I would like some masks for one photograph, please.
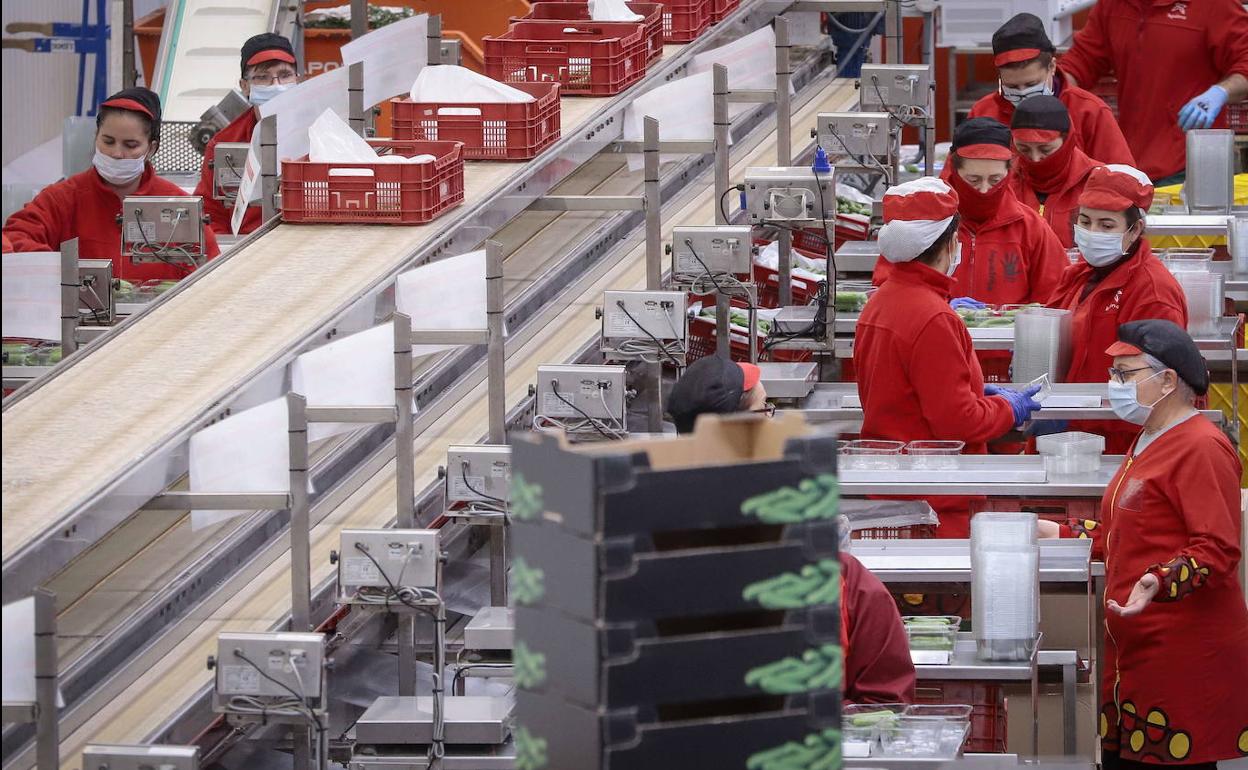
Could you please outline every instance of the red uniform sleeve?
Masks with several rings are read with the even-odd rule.
[[[208,259],[212,259],[220,255],[220,249],[217,241],[216,234],[211,227],[205,226],[204,230],[205,242],[205,253]]]
[[[1176,505],[1183,519],[1188,535],[1188,542],[1170,561],[1151,566],[1148,571],[1159,578],[1161,586],[1153,601],[1170,602],[1181,600],[1198,589],[1214,576],[1233,580],[1241,557],[1240,540],[1241,536],[1239,479],[1242,471],[1241,464],[1228,444],[1212,439],[1202,445],[1203,451],[1184,453],[1175,459],[1179,462],[1172,476]]]
[[[1033,244],[1029,255],[1029,301],[1034,302],[1047,302],[1059,284],[1063,273],[1070,262],[1066,255],[1066,251],[1054,232],[1037,214],[1031,228]]]
[[[851,556],[844,556],[842,564],[846,590],[842,600],[847,604],[848,630],[848,649],[845,665],[845,701],[849,703],[913,703],[916,677],[909,649],[908,639],[894,600],[883,584]]]
[[[1153,319],[1168,320],[1185,329],[1187,328],[1188,318],[1185,305],[1182,300],[1175,302],[1162,297],[1155,300],[1139,305],[1131,315],[1131,318],[1122,318],[1121,322],[1126,323],[1133,320],[1142,320]]]
[[[1088,156],[1104,164],[1123,164],[1135,167],[1136,161],[1125,139],[1122,130],[1109,107],[1102,101],[1098,99],[1099,105],[1095,111],[1092,120],[1091,136],[1084,138],[1086,145],[1084,149]]]
[[[907,370],[924,418],[938,437],[977,443],[1000,437],[1014,425],[1012,409],[1004,398],[986,396],[972,389],[970,366],[976,365],[969,335],[962,321],[952,311],[936,315],[916,340]]]
[[[1211,26],[1208,33],[1211,52],[1218,70],[1222,73],[1223,79],[1236,73],[1248,79],[1248,10],[1237,0],[1219,0],[1217,10],[1213,12],[1213,17],[1222,21]]]
[[[1103,17],[1107,3],[1098,3],[1093,6],[1086,24],[1074,37],[1071,49],[1059,59],[1058,66],[1076,81],[1077,85],[1090,89],[1091,85],[1113,69],[1109,39]]]
[[[1091,559],[1100,561],[1104,560],[1104,531],[1098,521],[1089,519],[1071,519],[1065,524],[1060,526],[1060,537],[1065,538],[1092,539],[1093,543],[1091,551]]]
[[[71,191],[66,189],[67,183],[62,182],[46,188],[24,207],[10,216],[3,228],[14,252],[36,252],[59,251],[62,243],[72,237],[72,224],[75,208],[74,196]]]

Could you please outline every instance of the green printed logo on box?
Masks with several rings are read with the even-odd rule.
[[[840,770],[842,763],[841,736],[839,729],[829,728],[815,734],[809,734],[801,744],[792,740],[779,747],[751,755],[747,761],[747,770]]]
[[[833,474],[821,474],[812,479],[803,479],[796,488],[787,486],[749,498],[743,502],[740,509],[742,514],[755,517],[767,524],[795,524],[809,521],[834,518],[837,514],[839,498],[839,483]]]
[[[517,727],[513,734],[516,753],[515,766],[517,770],[540,770],[548,765],[547,745],[547,740],[537,736],[524,727]]]
[[[511,595],[517,604],[524,605],[534,605],[544,597],[544,572],[541,568],[529,566],[521,556],[515,556],[510,571],[510,587]]]
[[[536,518],[544,509],[543,491],[540,484],[527,482],[522,473],[514,472],[512,478],[510,490],[510,512],[517,520],[528,521]]]
[[[514,679],[516,686],[526,689],[531,689],[541,686],[546,680],[546,657],[544,653],[532,650],[522,641],[515,641],[513,652]]]
[[[753,669],[746,673],[745,682],[748,686],[757,687],[769,694],[794,695],[819,690],[837,688],[841,686],[843,663],[843,651],[838,643],[807,650],[801,658],[791,657]]]
[[[776,577],[749,584],[743,590],[743,598],[747,601],[754,601],[764,608],[771,610],[788,610],[835,603],[841,597],[840,564],[837,560],[825,559],[813,564],[806,565],[799,573],[786,572]]]

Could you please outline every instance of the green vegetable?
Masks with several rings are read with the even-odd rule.
[[[907,616],[902,618],[903,622],[906,626],[936,626],[946,628],[956,626],[960,626],[960,619],[956,622],[949,617],[941,616]]]
[[[852,214],[870,217],[872,212],[870,206],[853,201],[846,198],[837,197],[837,212],[843,214]]]
[[[855,312],[861,310],[866,303],[868,295],[864,292],[846,291],[838,291],[835,296],[835,306],[836,310],[844,312]]]
[[[412,8],[370,6],[368,10],[369,28],[374,29],[411,17],[416,12]],[[349,16],[321,16],[305,21],[305,28],[349,29],[351,25]]]
[[[932,634],[926,635],[921,634],[909,636],[909,647],[913,650],[927,650],[950,651],[954,648],[954,641],[950,636]]]
[[[850,717],[850,724],[854,727],[871,727],[881,723],[895,722],[898,716],[895,712],[885,710],[856,714]]]

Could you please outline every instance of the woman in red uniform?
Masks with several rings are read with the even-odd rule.
[[[987,440],[998,438],[1027,420],[1040,406],[1030,398],[1037,390],[1021,392],[991,387],[986,395],[983,375],[965,325],[949,304],[956,270],[963,251],[958,242],[958,197],[948,185],[936,178],[926,177],[889,188],[883,199],[884,221],[878,238],[882,255],[892,264],[889,276],[867,304],[857,324],[854,358],[864,416],[862,438],[901,441],[936,439],[964,441],[966,454],[984,454]],[[940,537],[965,538],[969,533],[969,505],[961,498],[939,498],[930,501],[941,517]]]
[[[98,114],[93,168],[45,188],[28,204],[9,218],[2,230],[15,252],[59,251],[62,243],[78,237],[80,258],[112,259],[114,277],[128,280],[179,279],[193,271],[194,265],[173,261],[135,262],[121,254],[121,230],[117,222],[125,196],[186,196],[185,190],[157,176],[150,160],[159,147],[161,107],[158,95],[145,88],[130,88],[117,93],[102,103]],[[214,234],[204,227],[205,256],[210,259],[220,254]]]
[[[1114,357],[1108,386],[1114,410],[1124,420],[1143,427],[1103,497],[1099,522],[1044,523],[1041,534],[1091,537],[1106,566],[1106,628],[1099,722],[1104,769],[1115,770],[1166,764],[1212,768],[1215,762],[1248,756],[1248,609],[1238,579],[1243,514],[1239,486],[1241,464],[1228,438],[1193,408],[1194,398],[1208,391],[1207,367],[1193,341],[1181,328],[1165,320],[1143,320],[1124,324],[1106,354]]]
[[[1025,101],[1015,110],[1011,130],[1018,159],[1018,173],[1014,178],[1014,191],[1024,205],[1039,212],[1066,249],[1074,247],[1074,225],[1079,209],[1078,200],[1092,169],[1105,164],[1089,157],[1070,138],[1070,117],[1064,104],[1053,96],[1036,96]]]
[[[1114,341],[1120,324],[1139,319],[1166,319],[1186,328],[1187,314],[1184,293],[1167,268],[1153,254],[1145,236],[1145,208],[1152,203],[1153,188],[1144,173],[1128,166],[1097,167],[1090,173],[1078,201],[1080,208],[1073,235],[1082,257],[1082,263],[1069,267],[1048,306],[1072,310],[1072,356],[1065,382],[1101,382],[1111,361],[1105,350]],[[1105,435],[1107,453],[1122,454],[1135,436],[1135,429],[1118,421],[1091,421],[1072,424],[1072,428]]]

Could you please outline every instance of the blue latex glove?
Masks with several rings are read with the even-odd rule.
[[[1229,96],[1227,91],[1219,85],[1214,85],[1206,91],[1189,101],[1179,112],[1178,121],[1180,128],[1185,131],[1195,129],[1207,129],[1212,125],[1227,102]]]
[[[1015,427],[1020,426],[1029,419],[1031,414],[1041,409],[1041,404],[1035,401],[1031,397],[1040,391],[1040,385],[1033,385],[1021,391],[997,387],[995,395],[1005,398],[1010,405],[1013,412]],[[987,395],[987,385],[985,391]]]
[[[1000,388],[994,384],[985,383],[984,388],[984,395],[989,396],[998,395],[1000,391]]]
[[[1038,420],[1033,422],[1031,426],[1027,431],[1027,435],[1034,437],[1066,432],[1069,428],[1069,421],[1061,420]]]
[[[970,297],[960,297],[951,300],[950,305],[953,310],[963,309],[983,309],[987,308],[987,304]]]

